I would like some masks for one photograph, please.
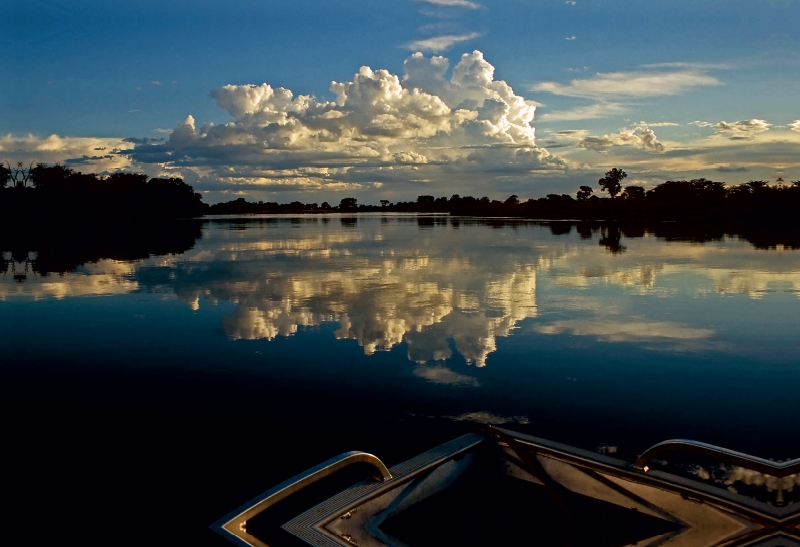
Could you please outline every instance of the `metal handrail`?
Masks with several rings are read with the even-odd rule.
[[[669,451],[685,451],[712,457],[720,460],[778,478],[782,478],[800,472],[800,458],[778,463],[773,461],[757,457],[709,444],[691,440],[679,439],[672,439],[654,445],[645,451],[634,463],[635,467],[645,472],[649,470],[648,465],[657,454]]]
[[[247,533],[246,524],[248,520],[284,499],[304,488],[348,466],[359,463],[365,463],[374,467],[379,473],[372,478],[380,482],[385,482],[393,478],[387,467],[375,456],[366,452],[352,451],[337,456],[305,471],[285,481],[250,501],[211,526],[219,533],[226,532],[233,536],[233,540],[243,546],[254,547],[270,547],[263,542]]]

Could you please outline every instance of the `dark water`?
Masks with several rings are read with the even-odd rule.
[[[40,524],[50,537],[83,534],[82,517],[95,519],[93,540],[113,534],[120,543],[225,545],[204,527],[235,506],[295,472],[344,450],[371,450],[390,464],[444,441],[478,423],[491,423],[588,448],[611,444],[627,457],[669,437],[689,437],[776,459],[800,456],[800,405],[796,398],[800,377],[800,251],[778,248],[765,250],[731,237],[705,242],[669,241],[644,233],[635,238],[608,229],[433,217],[369,216],[271,218],[204,223],[194,244],[174,235],[175,247],[114,254],[108,241],[70,261],[68,244],[30,244],[3,252],[6,273],[0,280],[0,372],[10,470],[26,479],[14,491],[20,509],[53,492],[79,500],[61,507]]]

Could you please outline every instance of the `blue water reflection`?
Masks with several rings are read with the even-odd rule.
[[[398,404],[411,413],[438,411],[458,419],[536,425],[538,420],[657,430],[676,436],[790,443],[800,424],[795,392],[800,378],[800,251],[759,249],[735,239],[696,243],[588,232],[519,222],[507,223],[431,216],[363,215],[346,217],[302,217],[207,223],[192,250],[134,261],[97,260],[62,274],[39,275],[6,252],[6,274],[0,281],[0,322],[5,325],[0,354],[18,360],[149,371],[167,376],[207,377],[369,397]]]

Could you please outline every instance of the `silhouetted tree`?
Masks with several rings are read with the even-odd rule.
[[[644,201],[645,197],[645,189],[641,186],[628,186],[624,188],[623,197],[626,199],[636,201]]]
[[[770,186],[768,181],[756,180],[752,180],[745,184],[745,186],[749,187],[750,191],[754,193],[762,191],[768,189]]]
[[[517,195],[511,195],[510,197],[505,200],[504,205],[507,206],[514,207],[518,205],[519,204],[519,200]]]
[[[8,183],[11,179],[12,174],[11,170],[4,165],[0,164],[0,189],[4,188]]]
[[[339,205],[339,211],[353,211],[357,210],[357,198],[342,198]]]
[[[667,181],[647,191],[646,196],[650,214],[663,215],[668,214],[674,218],[679,217],[718,214],[722,210],[728,191],[723,183],[702,179]]]
[[[208,206],[202,203],[202,197],[180,178],[148,178],[146,174],[118,173],[104,177],[91,173],[80,173],[60,165],[48,166],[41,164],[26,169],[20,165],[12,173],[12,180],[17,187],[25,188],[29,180],[33,187],[21,192],[14,192],[13,200],[5,200],[4,214],[19,217],[33,217],[53,219],[98,219],[128,222],[136,218],[148,218],[154,220],[197,216],[206,212]]]
[[[590,197],[593,193],[593,189],[588,186],[580,186],[579,190],[576,192],[576,196],[577,200],[582,202],[584,201],[588,201]]]
[[[16,167],[12,167],[7,161],[8,169],[13,186],[20,187],[27,187],[27,183],[31,180],[31,175],[33,171],[33,161],[26,169],[21,161],[17,163]]]
[[[320,205],[320,209],[323,210],[329,211],[331,208],[330,204],[326,201]]]
[[[607,191],[613,199],[621,190],[621,181],[627,177],[626,173],[620,169],[616,168],[612,168],[610,171],[606,172],[603,178],[599,179],[598,183],[601,187],[601,191]]]
[[[381,207],[385,208],[389,206],[390,205],[390,201],[388,200],[382,199],[384,200],[380,200]]]

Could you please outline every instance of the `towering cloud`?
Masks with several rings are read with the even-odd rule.
[[[536,104],[516,94],[506,82],[494,79],[494,69],[479,50],[463,55],[447,79],[448,59],[416,53],[404,61],[405,77],[363,66],[349,82],[331,82],[330,89],[336,99],[328,101],[266,84],[227,85],[210,92],[219,107],[227,111],[234,120],[222,125],[205,124],[198,129],[191,115],[174,129],[165,142],[138,144],[129,152],[138,162],[163,164],[175,168],[189,167],[206,175],[200,185],[214,181],[219,189],[226,184],[294,188],[348,184],[361,185],[438,180],[447,183],[447,173],[481,170],[480,155],[510,157],[505,173],[524,177],[534,171],[564,169],[564,162],[535,145],[532,123]],[[487,173],[494,172],[495,162],[488,162]]]

